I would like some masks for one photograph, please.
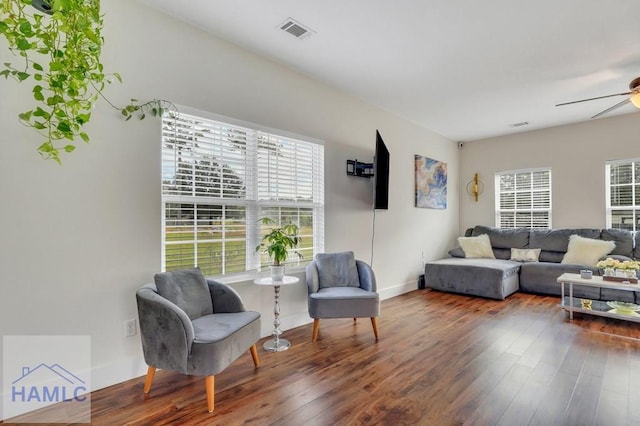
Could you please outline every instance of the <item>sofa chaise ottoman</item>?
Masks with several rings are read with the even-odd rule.
[[[472,295],[502,300],[519,290],[519,273],[520,263],[501,259],[481,259],[448,258],[426,263],[425,270],[426,287],[442,291]]]

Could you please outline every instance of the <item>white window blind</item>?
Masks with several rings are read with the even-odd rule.
[[[639,229],[640,211],[640,159],[628,160],[610,161],[605,164],[606,178],[606,219],[608,228],[624,229],[635,232]]]
[[[264,131],[247,123],[238,124],[179,112],[174,116],[164,115],[162,137],[163,269],[167,271],[199,266],[205,275],[223,275],[257,270],[269,261],[255,252],[255,248],[266,231],[257,219],[268,215],[279,224],[294,223],[300,227],[301,243],[298,251],[304,256],[301,260],[292,253],[287,264],[300,266],[311,260],[316,252],[323,251],[324,237],[324,147],[320,144]]]
[[[516,228],[521,227],[541,229],[551,228],[551,169],[534,169],[532,170],[519,170],[496,173],[495,177],[496,197],[495,204],[496,218],[496,226],[500,228]]]

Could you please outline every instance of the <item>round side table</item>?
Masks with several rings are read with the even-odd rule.
[[[284,276],[281,281],[275,281],[270,277],[261,278],[254,280],[254,284],[259,285],[273,286],[275,298],[274,311],[274,329],[272,333],[273,339],[266,341],[263,346],[266,351],[273,352],[285,351],[292,345],[288,340],[279,338],[282,333],[280,329],[280,322],[279,318],[280,310],[279,300],[280,286],[294,284],[299,282],[299,278],[291,276]]]

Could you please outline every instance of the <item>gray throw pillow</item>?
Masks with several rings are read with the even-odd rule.
[[[316,255],[315,260],[317,267],[319,279],[319,288],[350,286],[348,287],[360,287],[359,276],[353,252],[349,251],[348,252],[330,253],[321,253]]]
[[[188,269],[155,274],[154,279],[159,294],[175,304],[183,310],[192,320],[213,313],[213,306],[210,292],[204,276],[199,268]]]
[[[461,247],[457,247],[448,251],[448,254],[452,257],[465,258],[465,254],[464,251]]]

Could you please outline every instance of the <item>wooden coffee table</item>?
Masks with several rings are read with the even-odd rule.
[[[584,307],[582,301],[587,299],[575,299],[573,295],[573,285],[579,285],[589,287],[612,289],[626,291],[636,291],[640,292],[640,285],[617,282],[606,281],[600,276],[594,276],[590,279],[581,278],[580,274],[570,273],[564,273],[556,280],[561,286],[561,308],[565,310],[569,313],[569,320],[572,320],[574,312],[613,318],[629,321],[640,322],[640,312],[625,310],[615,309],[609,305],[606,301],[594,300],[590,300],[590,308]],[[568,286],[568,296],[566,296],[565,286]]]

